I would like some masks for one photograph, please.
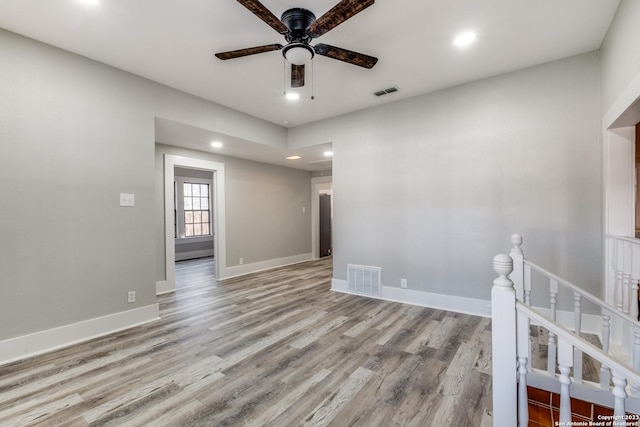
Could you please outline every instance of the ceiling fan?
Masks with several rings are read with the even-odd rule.
[[[311,46],[312,39],[319,37],[370,6],[374,4],[374,0],[342,0],[318,19],[311,11],[301,8],[293,8],[285,11],[279,19],[257,0],[236,0],[242,5],[286,38],[287,45],[272,44],[224,52],[216,53],[216,57],[222,60],[227,60],[260,53],[281,50],[284,56],[291,64],[291,87],[295,88],[304,86],[305,70],[305,65],[316,54],[370,69],[378,62],[377,58],[345,49],[321,43]]]

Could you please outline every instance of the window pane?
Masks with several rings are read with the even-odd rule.
[[[202,226],[202,234],[205,235],[210,235],[209,226],[209,224],[207,223],[203,223]]]
[[[184,197],[184,210],[191,210],[193,209],[192,198],[190,197]]]
[[[200,198],[194,197],[193,200],[193,210],[200,210],[201,208]]]
[[[185,224],[192,224],[194,221],[193,215],[193,211],[185,211]]]
[[[208,210],[209,209],[208,198],[202,198],[201,201],[201,209],[206,210]]]
[[[199,184],[192,184],[192,196],[197,197],[195,196],[199,196],[200,191],[199,190]]]
[[[202,197],[206,197],[208,198],[209,193],[208,188],[208,184],[201,184],[200,187],[200,196]]]
[[[202,222],[202,218],[201,211],[197,211],[193,212],[193,222],[196,223],[200,223]]]
[[[193,236],[193,225],[191,224],[186,224],[185,227],[185,236]]]
[[[183,188],[184,192],[184,196],[190,196],[192,195],[191,190],[191,184],[189,183],[184,183]]]
[[[201,226],[201,224],[194,224],[193,227],[193,235],[202,235]]]
[[[209,223],[209,212],[207,211],[202,211],[202,222],[205,223]]]

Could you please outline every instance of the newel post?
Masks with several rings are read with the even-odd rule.
[[[508,255],[500,254],[493,258],[494,271],[499,275],[494,281],[491,294],[492,300],[491,308],[492,314],[492,363],[493,385],[493,427],[512,427],[518,425],[517,414],[517,373],[516,342],[516,295],[513,283],[508,276],[513,270],[513,260]]]
[[[521,247],[523,243],[523,237],[519,234],[513,234],[511,237],[511,242],[513,246],[509,254],[513,261],[513,270],[509,277],[512,281],[516,292],[517,299],[524,302],[525,301],[524,272],[524,258],[523,251]]]

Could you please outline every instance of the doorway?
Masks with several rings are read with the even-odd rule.
[[[174,167],[174,214],[175,258],[176,262],[214,256],[214,238],[213,225],[214,221],[213,208],[211,201],[214,200],[213,188],[213,171],[176,167]]]
[[[165,246],[165,280],[157,284],[156,293],[174,292],[175,288],[175,262],[176,258],[175,247],[176,225],[175,227],[174,197],[175,167],[212,172],[211,210],[213,218],[211,222],[213,236],[215,278],[220,279],[227,277],[226,258],[225,193],[225,171],[224,164],[200,159],[164,154],[164,168]]]
[[[321,193],[319,196],[319,257],[321,258],[332,255],[332,197],[330,193]]]
[[[333,223],[332,210],[333,201],[332,176],[327,176],[325,177],[316,177],[311,179],[311,192],[312,196],[311,211],[312,222],[311,231],[312,253],[313,260],[321,258],[320,249],[320,199],[321,195],[326,194],[330,195],[331,203],[331,218],[330,235],[330,243],[331,253],[333,252],[333,248],[332,248],[334,241],[332,233],[333,231]]]

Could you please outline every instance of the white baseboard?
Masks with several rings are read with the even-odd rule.
[[[176,288],[170,287],[169,283],[165,280],[162,281],[160,281],[156,282],[156,295],[159,295],[174,292]]]
[[[386,286],[382,285],[379,299],[449,311],[486,317],[491,317],[491,301],[412,290]],[[601,316],[583,313],[581,330],[586,333],[595,334],[600,337],[602,326]],[[574,322],[574,313],[566,311],[557,311],[556,316],[558,323],[572,330]],[[331,290],[367,297],[371,296],[353,293],[348,291],[348,285],[346,280],[333,278]],[[533,307],[549,318],[550,310],[546,308]]]
[[[206,249],[202,250],[183,252],[175,252],[175,261],[180,261],[198,258],[209,257],[214,257],[214,249]]]
[[[159,304],[152,304],[147,306],[95,318],[59,327],[0,341],[0,366],[6,364],[26,358],[56,350],[116,332],[144,324],[159,319]]]
[[[443,310],[486,317],[491,317],[491,301],[456,296],[446,295],[386,286],[381,286],[381,295],[378,299]],[[339,279],[332,279],[332,290],[367,297],[371,296],[356,294],[348,291],[347,281]]]
[[[225,276],[220,278],[221,280],[266,270],[312,260],[313,258],[311,253],[306,253],[287,257],[274,259],[253,263],[229,267],[225,268]]]

